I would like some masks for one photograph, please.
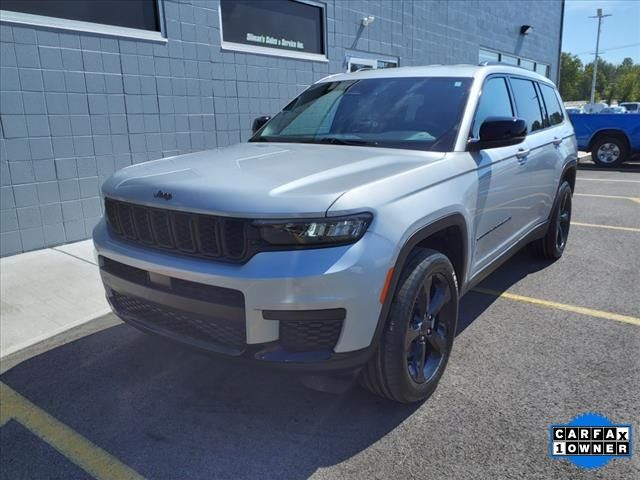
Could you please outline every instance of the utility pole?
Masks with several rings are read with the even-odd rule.
[[[590,102],[592,105],[595,101],[595,92],[597,73],[598,62],[599,52],[599,43],[601,28],[602,19],[611,16],[610,14],[603,15],[603,12],[601,8],[597,8],[597,16],[590,16],[589,18],[598,18],[598,24],[596,46],[595,59],[593,69],[593,75],[591,89],[590,98]]]

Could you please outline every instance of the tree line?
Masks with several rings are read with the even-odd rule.
[[[609,105],[614,98],[617,102],[640,101],[640,64],[635,64],[631,58],[625,58],[621,64],[615,65],[599,58],[598,63],[595,97],[597,101],[604,101]],[[562,51],[561,58],[559,90],[564,101],[589,101],[593,72],[593,62],[584,65],[578,56]]]

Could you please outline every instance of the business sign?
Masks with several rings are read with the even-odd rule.
[[[223,47],[258,53],[269,53],[282,56],[304,57],[325,56],[324,8],[317,4],[291,0],[220,0],[220,6]]]

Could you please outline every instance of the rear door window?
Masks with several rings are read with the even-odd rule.
[[[518,117],[526,121],[528,128],[528,132],[531,133],[544,128],[543,118],[540,100],[533,81],[519,78],[511,78],[510,80],[515,101]]]
[[[514,117],[513,110],[505,78],[501,77],[493,77],[486,80],[483,86],[481,95],[472,128],[472,138],[478,138],[481,124],[489,117]]]
[[[563,119],[564,119],[562,109],[560,105],[559,101],[554,89],[547,85],[543,84],[539,84],[540,89],[545,103],[550,125],[553,126],[562,123]]]

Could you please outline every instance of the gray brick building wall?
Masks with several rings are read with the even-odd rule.
[[[401,66],[440,63],[477,63],[479,48],[484,47],[549,64],[552,80],[557,70],[561,25],[562,1],[526,1],[326,0],[328,62],[298,60],[221,50],[218,1],[161,0],[164,11],[162,20],[168,42],[162,43],[13,24],[0,20],[0,215],[0,252],[2,256],[88,238],[103,209],[99,186],[112,172],[127,165],[188,152],[225,146],[248,138],[253,117],[274,113],[310,83],[330,73],[346,71],[346,55],[397,57]],[[370,14],[377,18],[372,25],[361,29],[360,20]],[[533,25],[533,32],[524,37],[518,32],[522,24]]]

